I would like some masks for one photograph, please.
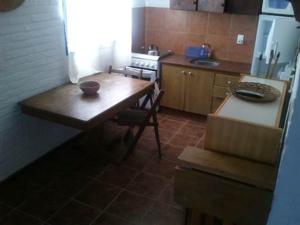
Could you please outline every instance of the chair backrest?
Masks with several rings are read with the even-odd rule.
[[[148,95],[147,96],[144,100],[141,106],[141,107],[143,110],[146,106],[148,101],[152,102],[151,103],[151,107],[148,111],[147,109],[148,113],[146,117],[146,121],[147,119],[148,121],[153,114],[157,108],[159,104],[161,99],[163,96],[165,92],[162,90],[157,90],[159,91],[155,94],[155,98],[153,101],[152,96]]]
[[[144,72],[140,69],[130,69],[127,67],[126,67],[123,69],[114,69],[110,64],[109,69],[109,71],[107,72],[112,73],[123,74],[125,77],[129,77],[138,79],[142,79],[142,72]]]

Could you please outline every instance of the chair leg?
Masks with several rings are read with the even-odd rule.
[[[160,159],[162,158],[161,147],[159,133],[158,125],[157,122],[154,126],[155,135],[157,144],[159,157]]]
[[[154,126],[155,136],[157,144],[159,157],[160,159],[162,158],[161,147],[159,132],[157,118],[156,112],[154,112],[153,115],[153,120]]]
[[[128,150],[123,160],[126,160],[133,151],[138,141],[142,134],[145,129],[146,126],[145,125],[141,125],[139,129],[132,142],[133,143],[130,143]]]

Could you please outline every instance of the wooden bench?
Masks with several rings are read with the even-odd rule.
[[[178,158],[178,164],[175,175],[175,200],[180,204],[186,208],[190,208],[220,218],[224,221],[229,221],[233,224],[242,225],[265,225],[271,205],[274,186],[276,178],[276,168],[270,165],[263,164],[248,160],[235,157],[221,153],[204,150],[188,146]],[[202,224],[198,220],[197,225]]]

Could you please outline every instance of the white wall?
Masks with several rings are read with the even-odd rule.
[[[285,145],[280,165],[278,178],[275,191],[272,208],[269,219],[268,225],[296,225],[300,224],[300,91],[299,87],[300,67],[300,60],[299,58],[297,76],[294,87],[294,92],[291,98],[292,103],[291,107],[292,112],[289,121],[289,126],[288,131],[286,137]]]
[[[66,70],[66,62],[64,37],[62,21],[59,12],[59,0],[26,0],[24,4],[16,10],[4,13],[0,13],[0,116],[0,181],[4,179],[13,173],[73,136],[77,131],[61,126],[23,115],[20,111],[18,104],[21,100],[69,81]]]
[[[170,0],[145,0],[146,2],[146,7],[154,7],[169,8],[170,6]]]

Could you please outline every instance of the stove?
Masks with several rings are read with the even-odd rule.
[[[131,67],[147,70],[156,71],[156,73],[159,69],[159,60],[163,58],[173,54],[173,52],[169,50],[170,51],[161,52],[160,55],[156,56],[152,55],[137,53],[132,53]]]

